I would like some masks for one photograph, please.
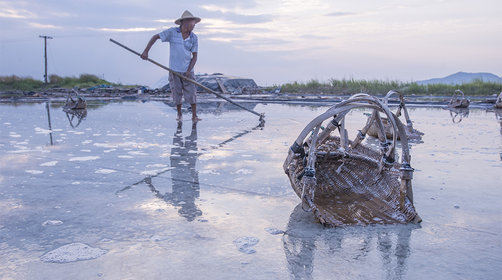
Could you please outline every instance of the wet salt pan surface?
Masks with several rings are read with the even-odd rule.
[[[175,108],[160,102],[123,102],[90,106],[87,116],[77,127],[72,127],[60,107],[51,106],[52,131],[48,129],[45,104],[0,105],[0,279],[202,279],[270,279],[331,279],[335,276],[344,279],[498,279],[501,270],[502,230],[501,203],[502,134],[497,112],[473,108],[459,123],[453,123],[449,111],[438,108],[409,108],[415,128],[425,133],[422,143],[413,143],[411,147],[415,207],[424,221],[420,226],[376,226],[327,229],[316,223],[311,214],[301,210],[282,167],[287,150],[303,127],[327,108],[314,106],[244,103],[267,115],[265,128],[256,130],[257,118],[246,112],[234,110],[213,113],[222,106],[216,102],[199,105],[202,121],[193,127],[188,117],[179,127],[175,119]],[[346,118],[351,140],[365,122],[364,111],[354,111]],[[366,145],[379,144],[368,139]]]

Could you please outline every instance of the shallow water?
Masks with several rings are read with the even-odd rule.
[[[238,277],[244,279],[498,279],[502,269],[502,189],[502,130],[495,111],[472,109],[458,122],[459,117],[441,108],[410,108],[410,114],[415,128],[425,133],[422,143],[412,143],[412,166],[415,170],[413,183],[415,206],[423,221],[421,225],[361,226],[329,229],[321,227],[309,214],[302,211],[281,167],[288,149],[304,126],[314,117],[326,110],[326,106],[245,103],[251,108],[266,115],[266,125],[261,129],[255,116],[219,102],[200,103],[202,121],[193,127],[187,112],[181,128],[175,122],[175,109],[161,102],[91,103],[86,116],[79,125],[56,104],[50,105],[50,131],[46,104],[0,104],[0,279],[226,279]],[[80,260],[58,263],[43,261],[67,244],[80,244],[84,250],[103,252]],[[353,111],[348,117],[348,128],[360,129],[366,121],[362,111]]]

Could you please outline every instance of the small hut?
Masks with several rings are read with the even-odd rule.
[[[253,79],[227,75],[220,73],[215,73],[211,74],[201,74],[195,76],[195,80],[199,83],[214,91],[219,91],[225,94],[240,94],[257,93],[261,92],[261,88],[257,85]],[[167,91],[170,91],[169,82],[161,88]],[[197,90],[201,92],[205,91],[201,88]]]

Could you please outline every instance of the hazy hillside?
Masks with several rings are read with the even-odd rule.
[[[436,78],[420,81],[415,82],[420,85],[437,84],[445,84],[452,85],[468,83],[472,82],[475,80],[482,80],[483,82],[487,82],[502,83],[502,78],[495,75],[491,73],[473,73],[460,72],[441,78]]]

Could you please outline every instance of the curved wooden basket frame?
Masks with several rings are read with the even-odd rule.
[[[401,92],[392,90],[390,90],[386,95],[383,100],[383,102],[387,107],[388,105],[388,101],[391,96],[396,95],[399,97],[399,101],[400,101],[398,108],[395,114],[398,117],[402,116],[401,115],[401,110],[403,111],[405,118],[407,127],[408,127],[413,130],[413,125],[411,120],[405,103],[404,96]]]

